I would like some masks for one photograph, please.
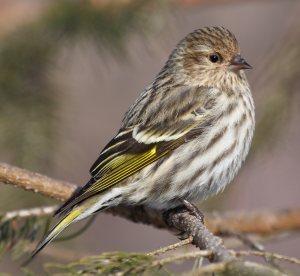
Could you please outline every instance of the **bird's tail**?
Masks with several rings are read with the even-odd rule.
[[[38,244],[36,248],[31,255],[31,257],[22,265],[25,265],[29,263],[40,251],[58,235],[68,226],[80,215],[82,214],[82,210],[80,208],[76,208],[69,213],[54,226],[46,237]]]

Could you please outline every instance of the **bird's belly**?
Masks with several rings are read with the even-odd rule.
[[[253,133],[253,126],[250,121],[244,123],[243,127],[237,129],[234,124],[223,127],[224,131],[222,133],[222,126],[214,131],[187,143],[177,149],[170,155],[164,158],[159,163],[151,165],[140,177],[141,181],[138,181],[138,188],[135,187],[136,192],[132,194],[132,200],[137,202],[137,198],[141,199],[141,203],[151,205],[151,207],[162,208],[169,207],[171,202],[179,198],[183,198],[200,201],[223,190],[232,180],[237,173],[249,150]]]
[[[201,201],[224,190],[227,184],[231,182],[237,173],[241,166],[245,158],[245,150],[244,146],[239,146],[237,142],[235,141],[231,143],[224,143],[224,150],[221,152],[213,153],[209,156],[205,155],[201,157],[202,153],[200,150],[198,160],[199,168],[192,172],[191,173],[191,177],[186,181],[187,185],[186,191],[184,192],[189,200],[196,200]]]
[[[190,200],[196,200],[200,201],[220,192],[232,181],[240,168],[248,153],[250,146],[253,133],[252,127],[250,125],[238,133],[234,127],[227,127],[226,131],[220,139],[208,148],[206,146],[198,148],[195,145],[195,153],[196,157],[189,162],[187,161],[186,171],[181,171],[174,176],[174,190],[177,187],[183,187],[176,190]]]

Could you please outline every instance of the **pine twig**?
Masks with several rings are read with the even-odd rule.
[[[214,275],[218,273],[217,275],[249,275],[272,276],[287,276],[287,274],[281,272],[271,267],[256,263],[247,261],[243,261],[235,260],[236,261],[223,262],[210,264],[206,266],[201,267],[197,270],[187,275],[196,276],[207,276]]]
[[[56,205],[52,206],[45,206],[27,209],[23,209],[14,211],[12,211],[5,213],[1,219],[2,222],[8,220],[14,219],[15,218],[19,218],[36,217],[46,216],[51,214],[59,207]]]
[[[259,251],[251,250],[249,251],[239,251],[235,252],[235,255],[238,256],[251,256],[249,255],[255,256],[259,256],[263,257],[267,259],[271,258],[272,259],[277,259],[277,260],[289,262],[295,264],[300,265],[300,259],[293,257],[291,257],[275,253],[268,252],[264,251]]]
[[[174,262],[192,259],[203,257],[209,258],[212,254],[213,253],[209,250],[201,250],[199,251],[192,252],[181,254],[179,254],[161,259],[153,261],[151,265],[152,267],[159,266],[161,267],[167,264],[174,263]]]
[[[172,244],[168,246],[163,247],[156,250],[148,253],[147,255],[150,256],[154,256],[158,255],[163,254],[169,251],[174,250],[180,247],[187,245],[191,243],[193,239],[194,238],[190,237],[177,243]]]
[[[223,231],[225,232],[221,233],[221,236],[230,237],[236,238],[237,239],[241,242],[246,246],[250,248],[251,249],[258,251],[263,251],[264,249],[263,245],[255,241],[250,238],[245,234],[232,231]]]

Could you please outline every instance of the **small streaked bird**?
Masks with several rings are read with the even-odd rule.
[[[165,65],[152,82],[139,96],[124,116],[119,132],[104,148],[90,170],[91,178],[89,182],[74,193],[72,197],[63,204],[56,213],[61,219],[45,238],[41,241],[32,255],[34,256],[63,230],[72,223],[83,219],[99,211],[118,205],[144,205],[164,211],[182,205],[193,210],[193,202],[198,202],[223,190],[233,179],[248,154],[255,126],[254,105],[250,89],[243,69],[252,68],[241,56],[238,43],[233,33],[223,27],[207,27],[193,31],[181,40],[169,57]]]

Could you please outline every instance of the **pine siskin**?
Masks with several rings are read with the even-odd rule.
[[[193,206],[189,202],[202,200],[223,190],[237,173],[248,153],[254,130],[254,106],[249,85],[243,70],[252,68],[241,56],[236,38],[230,31],[222,27],[208,27],[191,32],[178,44],[169,57],[166,63],[151,85],[146,88],[125,114],[120,131],[106,146],[90,170],[92,179],[63,204],[56,213],[63,217],[33,252],[32,257],[69,225],[101,210],[121,204],[126,205],[142,204],[158,209],[166,210],[182,204]]]

